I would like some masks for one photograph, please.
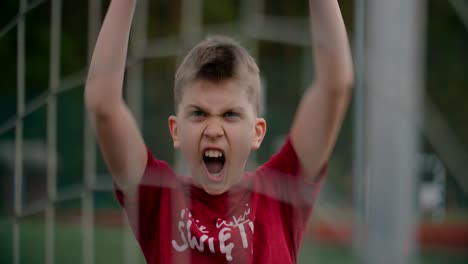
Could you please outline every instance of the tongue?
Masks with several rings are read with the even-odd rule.
[[[223,162],[220,160],[215,159],[211,159],[207,161],[205,161],[205,163],[206,167],[209,173],[213,174],[218,173],[222,170],[223,166]]]

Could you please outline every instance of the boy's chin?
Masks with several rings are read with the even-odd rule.
[[[203,186],[204,191],[210,195],[220,195],[226,192],[228,190],[225,188],[216,188],[208,186]]]

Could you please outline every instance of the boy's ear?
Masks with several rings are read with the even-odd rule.
[[[173,140],[173,145],[176,149],[180,147],[180,143],[178,138],[177,123],[177,117],[172,115],[168,118],[168,124],[171,136]]]
[[[257,150],[260,146],[266,133],[266,121],[262,118],[258,118],[256,119],[255,128],[255,133],[254,138],[252,142],[252,149]]]

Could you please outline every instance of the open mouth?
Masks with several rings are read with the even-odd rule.
[[[203,156],[203,161],[208,172],[212,175],[216,175],[220,173],[223,169],[225,162],[225,156],[222,151],[218,150],[210,149],[208,149],[204,151]]]

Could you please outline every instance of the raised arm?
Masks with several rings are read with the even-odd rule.
[[[336,141],[351,95],[351,89],[353,85],[353,69],[350,50],[345,27],[343,21],[337,0],[309,0],[310,10],[313,55],[315,67],[315,77],[313,82],[304,94],[291,129],[291,141],[298,155],[305,173],[308,180],[317,175],[320,169],[329,158]]]
[[[109,7],[97,41],[91,62],[85,89],[85,99],[86,107],[91,116],[95,126],[98,142],[105,161],[109,170],[117,184],[124,190],[130,190],[135,188],[139,182],[144,171],[147,159],[145,145],[136,123],[122,97],[122,91],[130,28],[135,6],[136,0],[112,0]]]

